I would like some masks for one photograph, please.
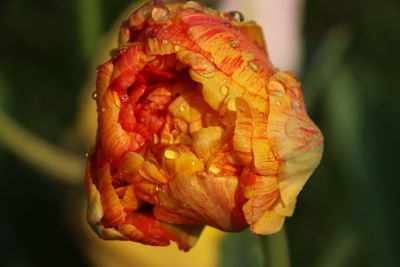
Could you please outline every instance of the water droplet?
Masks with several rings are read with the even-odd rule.
[[[222,86],[220,89],[221,94],[223,95],[227,95],[229,91],[229,88],[226,86]]]
[[[96,91],[95,90],[92,94],[92,99],[96,100],[98,96]]]
[[[174,47],[175,52],[176,51],[177,52],[181,50],[181,46],[177,45]]]
[[[168,149],[164,151],[164,157],[168,159],[176,159],[178,157],[178,153],[174,150],[170,149]]]
[[[89,157],[89,153],[87,152],[84,154],[85,158],[88,158]]]
[[[258,82],[257,85],[260,86],[263,84],[260,82]]]
[[[193,9],[199,11],[203,11],[203,6],[199,2],[193,1],[189,1],[183,5],[182,9]]]
[[[213,163],[209,168],[208,170],[212,173],[216,174],[220,172],[220,170],[221,169],[217,168]]]
[[[299,102],[295,100],[296,101],[292,101],[291,104],[291,105],[295,112],[299,112],[301,109],[300,103]]]
[[[180,106],[179,109],[182,113],[183,112],[186,110],[186,107],[184,106]]]
[[[197,162],[193,161],[191,163],[193,166],[197,164],[195,163]]]
[[[165,193],[166,191],[166,189],[164,185],[157,185],[155,189],[156,193],[157,192]]]
[[[152,9],[151,15],[152,17],[155,22],[159,22],[166,19],[169,15],[169,10],[167,8],[163,7],[156,7]]]
[[[276,105],[280,106],[282,104],[278,101],[277,100]]]
[[[236,107],[235,98],[230,98],[227,102],[227,106],[228,110],[232,111],[236,111]]]
[[[234,39],[232,40],[231,40],[230,44],[232,48],[238,48],[240,44],[240,42],[238,40]]]
[[[223,81],[224,83],[228,83],[228,79],[226,78],[224,78]]]
[[[242,13],[238,11],[232,11],[228,13],[231,15],[232,19],[239,22],[243,22],[244,21],[244,17]]]
[[[259,69],[258,65],[254,62],[249,62],[249,64],[248,64],[250,68],[252,71],[257,72],[259,71]]]
[[[285,87],[281,82],[277,81],[273,80],[275,81],[269,81],[266,86],[269,93],[270,94],[276,96],[283,96],[286,94]]]
[[[191,205],[191,203],[187,201],[185,202],[184,203],[185,208],[186,207],[190,207]]]
[[[159,136],[156,134],[154,134],[153,137],[153,142],[154,144],[158,144],[159,142]]]

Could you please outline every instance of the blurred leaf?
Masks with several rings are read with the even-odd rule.
[[[332,82],[332,78],[341,66],[344,55],[350,43],[350,36],[349,29],[343,25],[344,26],[335,27],[328,32],[312,58],[312,60],[306,68],[306,73],[303,82],[304,95],[307,108],[312,112],[318,98],[326,92],[328,85]]]
[[[354,232],[348,231],[343,231],[343,232],[335,234],[333,239],[327,242],[327,246],[325,250],[317,261],[317,264],[315,264],[315,267],[337,267],[350,266],[350,260],[352,256],[355,251],[355,247],[357,246],[357,238]]]
[[[97,44],[100,38],[102,27],[102,6],[100,0],[80,0],[76,1],[77,5],[77,11],[79,15],[80,23],[80,28],[79,26],[80,34],[81,44],[84,56],[88,61],[96,55],[98,48],[99,47],[93,44]]]

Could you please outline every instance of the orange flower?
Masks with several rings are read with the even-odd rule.
[[[193,1],[168,4],[154,1],[145,5],[131,15],[121,26],[119,45],[110,60],[98,68],[96,97],[99,117],[98,135],[95,148],[88,158],[86,185],[88,192],[88,221],[100,237],[107,239],[133,240],[147,244],[164,246],[174,241],[185,251],[193,246],[204,224],[226,231],[240,231],[249,226],[254,234],[269,234],[279,231],[286,217],[293,213],[297,196],[308,178],[319,163],[322,151],[322,136],[319,130],[307,116],[299,83],[291,73],[277,71],[269,61],[260,28],[253,22],[244,22],[240,12],[220,13]]]

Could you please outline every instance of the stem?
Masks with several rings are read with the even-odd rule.
[[[73,184],[80,182],[84,174],[84,163],[83,156],[80,158],[61,149],[35,136],[31,133],[20,126],[16,122],[0,109],[0,123],[1,127],[0,136],[0,143],[11,151],[30,164],[55,177],[66,183]]]
[[[260,236],[261,240],[261,244],[264,252],[265,260],[264,267],[290,267],[290,259],[289,250],[286,232],[285,228],[282,228],[282,230],[275,234],[267,236]]]

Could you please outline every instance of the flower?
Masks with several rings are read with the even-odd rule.
[[[319,130],[306,114],[299,82],[292,73],[276,70],[269,61],[261,30],[254,22],[245,22],[240,12],[219,13],[195,1],[167,3],[152,1],[137,10],[121,26],[118,47],[109,61],[99,67],[95,95],[98,108],[98,133],[95,147],[89,156],[86,174],[86,185],[88,192],[88,221],[99,236],[105,239],[132,240],[146,244],[164,246],[174,240],[183,251],[193,246],[204,225],[209,225],[225,231],[240,231],[248,227],[256,234],[270,234],[279,231],[286,217],[292,215],[298,194],[320,161],[323,141]]]

